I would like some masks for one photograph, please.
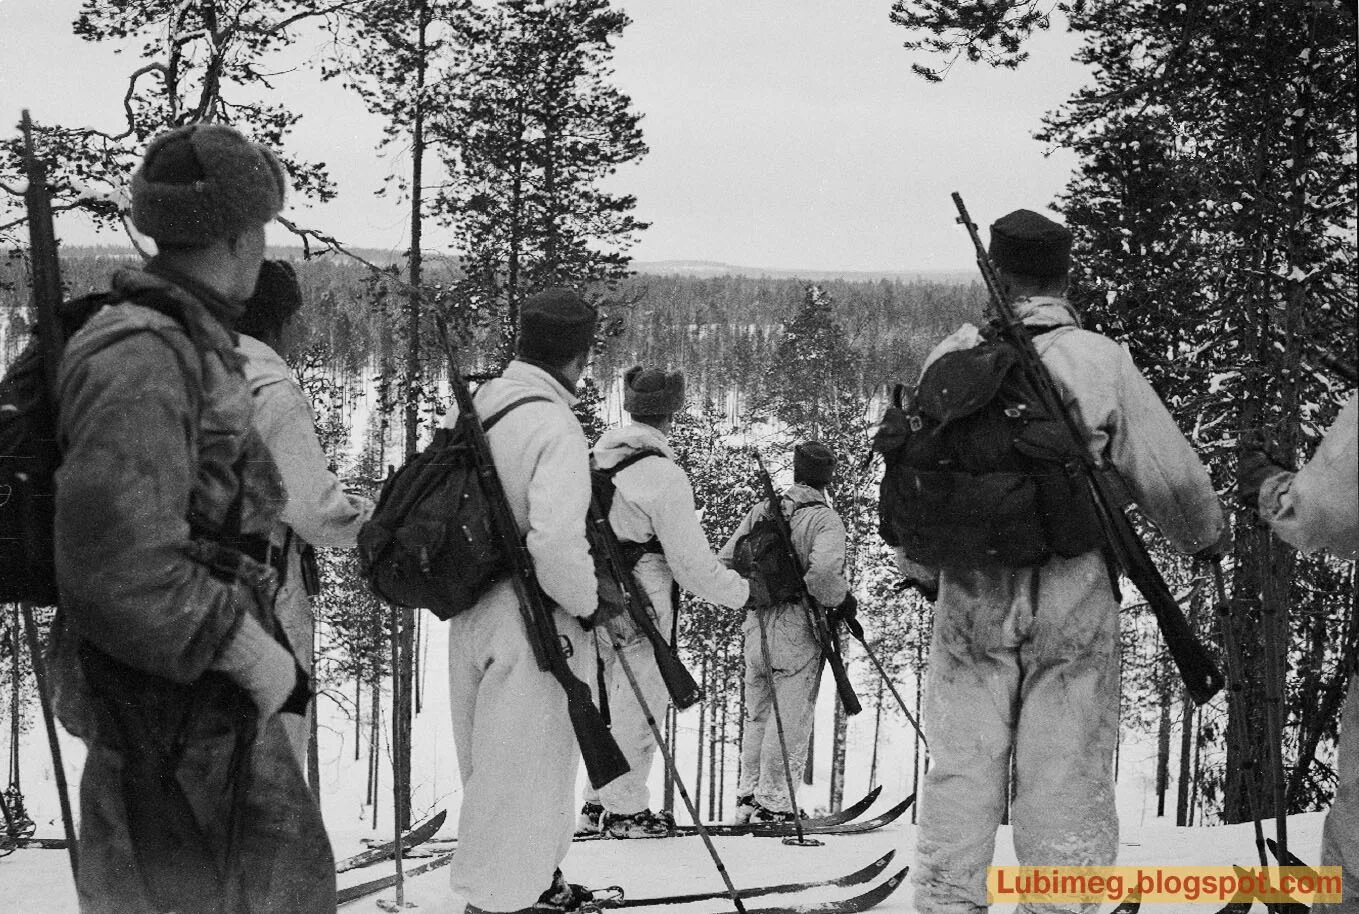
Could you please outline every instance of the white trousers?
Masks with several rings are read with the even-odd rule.
[[[568,851],[574,829],[574,789],[580,757],[562,688],[551,674],[538,669],[511,584],[502,581],[473,608],[449,620],[449,674],[453,732],[463,785],[458,849],[450,866],[451,888],[467,902],[487,911],[514,911],[532,905],[548,886]],[[553,611],[558,631],[570,645],[570,668],[585,683],[593,676],[593,653],[588,636],[577,620],[559,609]]]
[[[610,730],[630,766],[629,772],[597,790],[587,784],[583,799],[588,803],[599,803],[609,812],[626,816],[650,808],[649,778],[656,754],[657,744],[642,708],[618,659],[613,643],[616,638],[623,647],[623,655],[636,680],[657,727],[662,726],[670,697],[658,668],[650,641],[639,631],[631,618],[625,615],[608,622],[609,631],[596,631],[598,656],[603,665],[603,684],[611,721]],[[665,639],[669,641],[672,616],[668,594],[663,600],[652,594],[657,626]],[[597,672],[592,675],[592,684],[598,677]]]
[[[794,789],[801,779],[812,726],[821,668],[821,653],[801,604],[785,604],[757,610],[749,610],[743,625],[744,642],[746,711],[742,748],[742,766],[737,795],[754,794],[757,803],[772,811],[792,812],[793,805],[788,793],[783,753],[774,712],[774,699],[776,694]],[[760,623],[762,616],[769,650],[766,657]]]
[[[1055,558],[1039,568],[943,573],[935,613],[923,718],[933,761],[923,783],[915,868],[915,903],[921,914],[969,914],[986,910],[986,876],[1004,809],[1013,753],[1017,774],[1010,814],[1018,863],[1028,866],[1112,865],[1117,855],[1118,825],[1114,802],[1112,762],[1117,730],[1119,685],[1118,612],[1102,556],[1095,551],[1072,559]],[[1044,910],[1093,910],[1095,906],[1051,905]]]

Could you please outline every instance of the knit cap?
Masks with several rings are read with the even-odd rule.
[[[271,336],[279,332],[302,306],[301,292],[293,264],[283,260],[264,260],[261,266],[254,293],[244,306],[244,311],[235,326],[236,331],[259,338]]]
[[[169,130],[152,140],[132,180],[132,220],[137,229],[162,244],[195,246],[239,235],[247,229],[265,225],[281,211],[286,195],[287,179],[280,161],[264,146],[251,142],[231,127],[215,124],[195,124]]]
[[[833,452],[825,445],[817,441],[809,441],[798,444],[794,450],[794,474],[796,480],[818,488],[824,487],[830,483],[836,464],[836,458]]]
[[[520,308],[520,322],[517,350],[518,354],[527,358],[550,363],[561,363],[589,350],[594,338],[596,318],[596,310],[574,291],[564,287],[548,288],[526,299]]]
[[[627,370],[624,375],[624,390],[623,409],[631,415],[652,416],[673,414],[683,408],[685,389],[685,378],[681,371],[668,372],[654,368],[647,368],[637,365]]]
[[[1072,233],[1066,227],[1033,211],[1020,209],[1001,217],[991,227],[990,259],[997,268],[1010,273],[1041,278],[1065,277],[1071,266]]]

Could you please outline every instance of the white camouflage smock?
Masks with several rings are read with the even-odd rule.
[[[595,464],[606,471],[638,452],[650,450],[663,455],[641,459],[614,475],[615,494],[608,521],[621,542],[641,543],[657,539],[664,554],[645,553],[633,572],[654,606],[658,630],[669,640],[675,608],[672,603],[672,581],[706,602],[737,609],[747,601],[749,586],[740,575],[724,566],[713,553],[700,524],[691,483],[679,465],[664,433],[646,424],[631,424],[605,432],[593,449]],[[625,674],[619,669],[611,638],[598,631],[597,636],[611,718],[611,730],[632,770],[598,791],[587,786],[584,801],[600,803],[607,812],[626,815],[650,808],[648,783],[657,745]],[[624,646],[625,656],[655,720],[661,721],[669,698],[649,641],[625,615],[607,625]]]
[[[373,503],[363,496],[347,494],[331,469],[316,433],[311,406],[284,359],[268,345],[251,336],[240,333],[237,351],[245,358],[244,373],[251,392],[254,409],[252,423],[280,471],[287,500],[271,538],[274,548],[288,547],[287,561],[274,609],[299,662],[309,675],[313,665],[314,620],[311,603],[303,584],[300,560],[302,547],[352,547],[363,524],[372,516]],[[313,703],[308,708],[308,717],[289,715],[284,718],[285,729],[305,771]]]
[[[496,583],[474,607],[448,620],[450,699],[454,737],[463,785],[458,850],[449,869],[452,887],[464,900],[486,911],[514,911],[530,906],[550,884],[569,848],[574,828],[574,789],[580,757],[563,692],[555,677],[538,669],[511,581]],[[555,605],[556,625],[567,646],[571,671],[586,683],[594,673],[591,639],[578,620],[593,614],[597,606],[597,583],[584,528],[591,492],[586,438],[571,409],[577,398],[545,369],[516,360],[476,393],[475,405],[483,420],[521,397],[533,395],[549,399],[517,407],[488,432],[494,463],[535,566],[538,582]],[[457,417],[450,412],[444,423],[450,427]]]
[[[1012,751],[1017,771],[1011,813],[1016,854],[1020,865],[1109,865],[1116,861],[1118,832],[1112,773],[1119,700],[1118,610],[1103,557],[1098,550],[1073,558],[1056,557],[1036,568],[945,569],[940,576],[925,697],[924,722],[933,760],[923,785],[914,880],[916,907],[924,914],[980,911],[986,909],[986,875],[1004,808]],[[1056,327],[1034,341],[1069,410],[1088,435],[1092,456],[1120,472],[1139,506],[1176,548],[1192,554],[1218,541],[1226,520],[1205,468],[1123,346],[1078,327],[1074,312],[1064,300],[1044,297],[1018,302],[1019,317],[1030,327]],[[944,352],[977,344],[977,331],[968,325],[938,346],[926,364]]]
[[[743,626],[746,712],[742,745],[742,772],[736,795],[753,795],[757,804],[771,811],[787,812],[792,810],[773,707],[776,693],[786,743],[788,765],[796,781],[803,767],[811,731],[822,664],[821,652],[802,604],[788,603],[749,609]],[[849,590],[843,575],[847,535],[843,523],[819,489],[796,483],[781,496],[782,512],[789,517],[793,544],[810,596],[825,608],[841,604]],[[736,545],[770,508],[764,499],[751,508],[719,555],[730,566]],[[764,638],[768,639],[768,655],[764,648]]]

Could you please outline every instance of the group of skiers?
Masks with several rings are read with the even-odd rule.
[[[132,182],[132,221],[159,249],[143,267],[114,274],[114,298],[69,340],[60,368],[56,555],[61,596],[55,669],[62,722],[90,745],[81,786],[79,894],[82,912],[324,912],[335,908],[335,866],[318,807],[302,776],[310,701],[312,546],[351,546],[374,508],[328,471],[306,401],[279,354],[301,300],[290,266],[265,260],[265,227],[283,208],[287,179],[275,155],[225,126],[194,125],[154,138]],[[475,395],[497,470],[576,677],[597,685],[630,772],[576,801],[580,754],[560,687],[536,663],[512,582],[501,579],[448,622],[450,703],[463,795],[450,884],[469,912],[574,911],[588,898],[559,868],[578,829],[624,839],[666,836],[674,822],[653,808],[647,785],[667,696],[649,644],[625,614],[610,617],[585,530],[594,470],[614,486],[608,517],[663,632],[672,635],[680,588],[730,610],[744,609],[746,716],[737,809],[741,820],[783,822],[797,814],[785,767],[802,770],[824,655],[803,603],[770,596],[779,589],[749,557],[750,533],[773,508],[759,500],[716,554],[700,526],[693,490],[666,437],[685,400],[682,374],[640,365],[624,375],[625,423],[589,445],[572,409],[596,336],[596,311],[575,291],[551,288],[522,302],[514,360]],[[985,877],[1015,764],[1011,815],[1021,864],[1112,865],[1118,848],[1111,765],[1118,722],[1118,602],[1103,550],[1094,543],[1073,555],[1052,554],[1030,567],[921,567],[899,552],[902,575],[936,600],[924,719],[932,760],[924,783],[914,876],[917,908],[928,913],[985,909]],[[1121,474],[1132,496],[1176,548],[1211,561],[1229,549],[1229,528],[1206,470],[1122,345],[1084,329],[1065,297],[1071,234],[1046,218],[1021,209],[992,225],[990,255],[1096,460]],[[1355,402],[1350,402],[1311,465],[1296,474],[1263,462],[1258,467],[1259,513],[1292,543],[1355,556]],[[846,531],[830,500],[838,456],[812,440],[793,449],[794,483],[781,497],[807,594],[829,619],[857,629],[856,600],[844,575]],[[1350,688],[1338,797],[1327,824],[1324,863],[1359,864],[1359,692]],[[980,342],[970,325],[942,342],[927,363]],[[620,668],[634,672],[645,709]]]

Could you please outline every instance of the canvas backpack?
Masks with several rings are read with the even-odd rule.
[[[494,528],[487,497],[477,475],[473,443],[462,420],[450,428],[439,429],[430,444],[385,481],[371,519],[358,535],[360,571],[372,591],[380,598],[398,606],[427,608],[443,621],[473,606],[493,583],[510,570],[509,552]],[[532,395],[518,398],[482,422],[487,433],[510,412],[530,402],[550,402],[548,397]]]
[[[778,523],[766,502],[764,512],[752,522],[750,530],[737,541],[733,550],[735,570],[748,577],[757,571],[767,587],[771,601],[775,605],[799,601],[805,590],[803,576],[795,558],[784,545]],[[814,507],[829,507],[823,503],[813,501],[798,503],[785,515],[790,531],[793,519],[799,511]]]
[[[591,468],[592,493],[607,523],[616,492],[615,476],[623,470],[649,457],[656,457],[667,459],[663,453],[654,449],[643,449],[629,455],[618,463],[606,469],[599,469],[592,461]],[[664,554],[659,541],[654,535],[644,542],[630,542],[620,541],[619,546],[626,566],[630,572],[645,554]]]
[[[1079,470],[1079,454],[1061,416],[1050,414],[1022,369],[1017,348],[992,332],[978,346],[941,355],[925,372],[909,405],[902,406],[899,389],[874,439],[874,448],[884,455],[886,467],[879,495],[880,531],[887,544],[901,548],[910,560],[932,568],[1022,567],[1040,564],[1055,554],[1069,558],[1097,547],[1104,541],[1091,498]]]
[[[55,475],[61,460],[59,442],[56,392],[48,390],[42,345],[36,334],[0,380],[0,602],[24,602],[39,605],[56,605],[58,596],[54,563]],[[57,312],[57,330],[63,345],[103,306],[131,303],[154,309],[187,326],[181,306],[174,298],[148,291],[131,299],[106,290],[62,303]]]

